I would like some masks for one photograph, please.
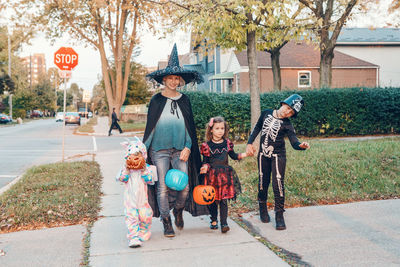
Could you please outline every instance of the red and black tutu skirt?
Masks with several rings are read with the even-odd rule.
[[[241,193],[241,186],[237,174],[233,168],[229,166],[218,165],[214,166],[211,166],[210,170],[206,173],[205,178],[205,182],[207,185],[211,185],[216,189],[216,193],[215,200],[231,199],[235,199],[238,194]]]

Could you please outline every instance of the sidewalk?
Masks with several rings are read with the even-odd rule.
[[[108,136],[109,128],[110,128],[109,121],[108,117],[104,116],[102,117],[97,117],[97,125],[96,125],[93,127],[94,131],[94,133],[88,135],[103,136]],[[112,131],[112,135],[117,136],[133,136],[137,135],[140,136],[144,134],[141,132],[123,132],[122,134],[117,131],[119,130],[113,129]]]
[[[123,209],[123,186],[115,181],[115,176],[123,162],[124,150],[111,153],[98,153],[97,158],[104,178],[102,190],[104,194],[102,198],[102,210],[100,214],[101,218],[93,225],[91,237],[89,265],[94,266],[175,266],[203,266],[207,265],[218,266],[288,266],[285,262],[234,222],[229,220],[231,231],[224,235],[219,231],[209,230],[209,216],[192,217],[189,213],[184,212],[185,227],[182,231],[176,230],[176,235],[173,239],[164,237],[162,224],[158,218],[153,218],[152,233],[151,239],[144,243],[142,247],[134,249],[128,247],[126,236],[127,230],[124,222]]]
[[[345,204],[305,207],[286,209],[285,216],[287,231],[275,231],[274,213],[270,212],[272,222],[267,224],[261,223],[257,214],[251,213],[243,215],[243,220],[252,225],[253,231],[279,247],[284,248],[288,253],[299,259],[299,264],[311,266],[400,266],[400,199],[369,201]]]

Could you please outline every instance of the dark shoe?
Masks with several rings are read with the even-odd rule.
[[[216,221],[211,221],[210,224],[210,229],[215,230],[219,229],[218,228],[218,222]]]
[[[285,230],[286,228],[285,222],[284,220],[283,213],[282,211],[280,212],[276,212],[275,216],[276,224],[276,230]]]
[[[224,233],[228,232],[230,229],[228,225],[229,224],[221,224],[221,232]]]
[[[184,226],[183,215],[182,216],[183,210],[183,208],[179,209],[175,209],[174,207],[173,212],[175,219],[175,223],[176,227],[180,230],[182,230]]]
[[[175,233],[172,226],[171,217],[169,216],[165,218],[162,218],[162,220],[164,227],[164,236],[169,237],[174,237],[175,235]]]
[[[109,131],[108,136],[111,136],[111,132],[110,133]]]
[[[270,217],[268,213],[267,204],[268,203],[264,202],[260,201],[259,204],[259,210],[260,218],[261,222],[265,223],[269,223],[270,221]]]

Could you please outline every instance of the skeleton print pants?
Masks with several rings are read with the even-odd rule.
[[[259,186],[258,201],[267,201],[268,195],[268,190],[271,179],[271,173],[272,175],[272,186],[274,194],[275,208],[275,212],[284,211],[285,190],[284,189],[284,180],[286,161],[286,155],[272,154],[271,158],[263,156],[261,152],[258,157],[259,181]]]
[[[128,229],[128,233],[127,236],[128,240],[137,239],[141,241],[145,241],[149,239],[151,235],[150,228],[151,228],[152,216],[153,215],[151,207],[147,203],[147,207],[137,209],[135,208],[125,208],[125,222]]]

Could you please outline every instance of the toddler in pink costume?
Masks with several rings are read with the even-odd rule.
[[[129,241],[129,247],[133,248],[141,246],[142,242],[148,240],[151,234],[150,230],[152,221],[153,212],[148,202],[147,191],[147,184],[154,184],[154,172],[145,161],[147,157],[147,153],[145,145],[141,141],[136,136],[134,141],[120,143],[126,148],[126,153],[125,158],[126,162],[120,171],[116,179],[124,183],[125,190],[124,194],[125,220],[128,230],[127,237]]]

